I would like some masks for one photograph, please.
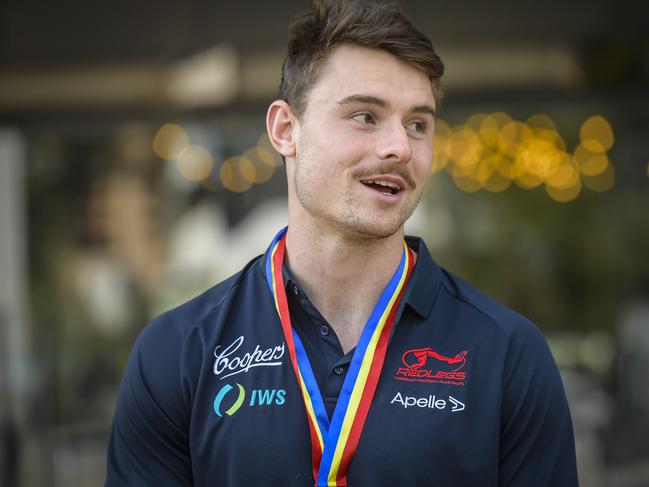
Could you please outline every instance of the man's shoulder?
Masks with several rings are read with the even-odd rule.
[[[514,310],[458,276],[442,268],[442,287],[448,295],[462,305],[472,308],[482,318],[481,323],[495,327],[504,338],[508,340],[515,336],[526,336],[530,338],[544,340],[538,326],[528,318]]]
[[[468,327],[462,331],[472,334],[476,332],[475,327],[480,327],[485,331],[489,330],[489,337],[510,343],[513,338],[523,337],[528,343],[544,344],[545,340],[538,327],[531,320],[495,299],[463,279],[435,263],[423,240],[418,237],[407,236],[408,245],[419,253],[419,271],[416,277],[415,287],[422,289],[409,298],[414,301],[415,308],[427,315],[431,306],[435,306],[443,313],[450,312],[457,316],[457,312],[461,309],[463,318],[457,322],[463,327]],[[440,291],[444,296],[440,298]]]

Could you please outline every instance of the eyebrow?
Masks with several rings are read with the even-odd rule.
[[[372,95],[356,94],[345,97],[337,102],[340,105],[348,105],[356,103],[360,103],[376,105],[383,108],[388,108],[389,104],[387,101]],[[410,112],[415,113],[424,113],[429,114],[434,118],[436,118],[436,111],[431,105],[417,105],[410,108]]]

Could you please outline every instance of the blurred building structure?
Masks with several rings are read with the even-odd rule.
[[[30,370],[31,362],[29,358],[29,330],[27,326],[27,291],[26,272],[27,256],[25,250],[26,228],[26,206],[24,185],[15,183],[24,180],[25,160],[24,146],[17,132],[8,130],[0,131],[0,230],[3,236],[0,240],[0,388],[3,392],[0,396],[0,477],[2,485],[18,482],[18,463],[21,447],[21,433],[25,431],[28,418],[26,412],[29,399]]]
[[[0,1],[0,469],[2,486],[91,486],[103,483],[105,444],[121,372],[135,337],[149,319],[226,277],[259,252],[285,220],[285,183],[281,162],[264,136],[265,109],[277,93],[288,18],[307,8],[307,1],[173,2],[115,1],[103,4],[70,0],[52,2]],[[649,68],[649,26],[638,5],[628,0],[453,2],[405,0],[400,3],[419,28],[430,36],[446,65],[444,101],[436,138],[435,175],[407,229],[424,237],[438,262],[535,320],[547,335],[564,377],[574,419],[582,485],[598,487],[637,487],[649,485],[649,404],[645,374],[649,339]]]

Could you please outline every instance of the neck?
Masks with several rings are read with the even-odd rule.
[[[289,228],[287,238],[287,259],[289,267],[315,306],[336,331],[345,352],[355,346],[365,323],[383,291],[399,264],[403,250],[403,230],[385,238],[351,238],[336,232],[328,232],[317,225],[310,225],[304,222],[293,222],[289,221]]]

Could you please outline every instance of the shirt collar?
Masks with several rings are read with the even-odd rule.
[[[412,236],[406,236],[406,241],[408,246],[417,253],[417,259],[416,264],[412,272],[402,299],[407,304],[422,317],[428,317],[438,293],[440,287],[442,274],[441,269],[433,260],[425,244],[421,238]],[[292,285],[297,285],[302,292],[296,279],[291,274],[287,267],[283,265],[283,278],[285,286]],[[265,264],[269,248],[262,258],[264,266],[262,272],[265,276]]]
[[[441,268],[435,263],[422,239],[418,237],[406,236],[406,241],[408,246],[417,253],[417,260],[404,293],[403,300],[416,312],[423,317],[428,317],[438,293],[441,282]]]

